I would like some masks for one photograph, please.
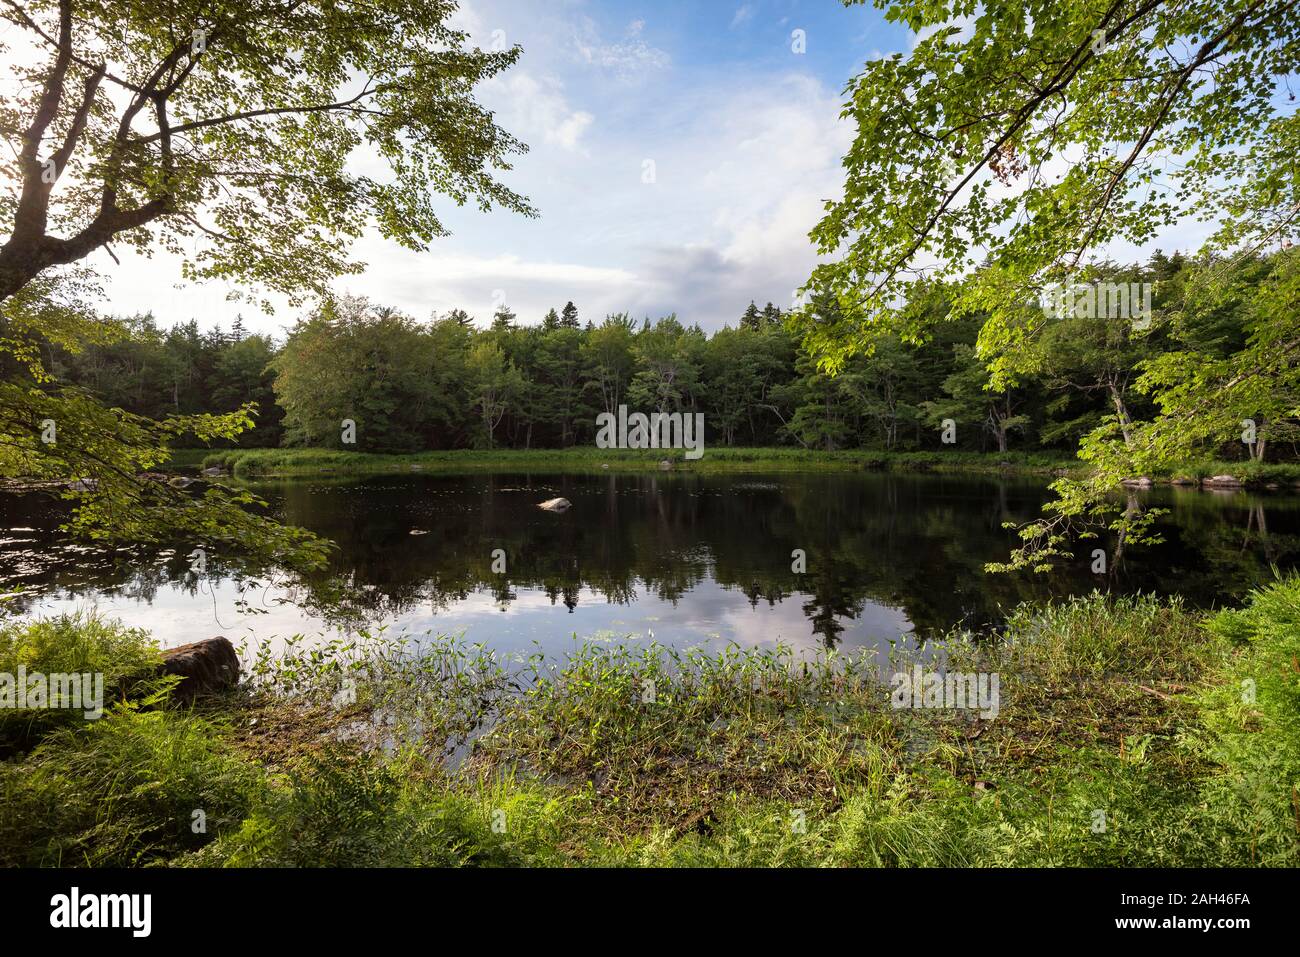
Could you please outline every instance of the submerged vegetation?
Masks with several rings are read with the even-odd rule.
[[[238,689],[190,710],[155,698],[119,702],[101,721],[59,728],[0,766],[0,861],[5,864],[172,865],[1277,865],[1300,864],[1300,579],[1292,577],[1254,593],[1244,608],[1204,615],[1149,597],[1092,596],[1015,611],[1001,636],[954,635],[928,650],[924,666],[1001,675],[1000,709],[991,721],[967,711],[891,707],[888,673],[914,664],[900,653],[892,662],[834,654],[801,661],[785,650],[730,649],[720,654],[584,642],[563,660],[502,658],[486,648],[436,636],[417,642],[386,636],[251,650],[247,679]],[[33,629],[77,627],[108,647],[150,654],[148,638],[128,629],[87,621],[4,626],[5,668]]]

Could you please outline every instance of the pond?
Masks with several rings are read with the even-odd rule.
[[[1290,494],[1215,493],[1165,487],[1138,494],[1143,504],[1170,510],[1158,523],[1164,543],[1129,551],[1104,574],[1093,573],[1092,549],[1113,547],[1104,539],[1080,545],[1075,559],[1047,576],[986,574],[983,564],[1004,559],[1016,539],[1003,523],[1029,521],[1051,495],[1042,481],[945,475],[863,473],[799,474],[419,475],[263,483],[254,487],[282,520],[306,527],[337,543],[329,571],[301,580],[210,555],[201,574],[191,569],[191,542],[168,549],[103,550],[70,541],[59,532],[63,504],[31,494],[0,495],[0,588],[25,590],[16,604],[24,616],[94,609],[150,631],[167,646],[222,634],[239,643],[387,628],[390,634],[458,633],[502,651],[562,653],[574,638],[704,646],[788,644],[801,653],[823,648],[887,650],[893,640],[911,644],[955,626],[993,629],[1017,602],[1103,590],[1181,595],[1204,607],[1236,602],[1251,588],[1300,563],[1300,497]],[[540,510],[536,504],[559,495],[573,502],[563,515]]]

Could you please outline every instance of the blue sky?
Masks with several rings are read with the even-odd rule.
[[[526,322],[537,322],[547,309],[573,299],[585,319],[620,311],[653,318],[671,312],[711,330],[736,319],[751,299],[787,304],[815,261],[807,235],[827,198],[838,195],[851,127],[838,119],[844,83],[872,56],[910,49],[913,37],[869,6],[845,7],[832,0],[787,0],[627,2],[623,0],[464,0],[455,21],[480,46],[520,44],[525,52],[516,67],[482,87],[480,99],[531,149],[504,178],[538,206],[540,219],[444,206],[451,235],[419,255],[369,236],[355,250],[369,269],[339,285],[422,318],[460,306],[485,323],[502,300]],[[191,318],[227,324],[239,310],[250,328],[278,332],[297,315],[286,307],[268,317],[224,300],[224,289],[184,287],[173,261],[130,262],[109,289],[117,311],[152,308],[164,323]],[[795,30],[803,30],[803,52],[796,52]]]
[[[451,235],[418,254],[368,234],[353,250],[367,272],[340,280],[337,287],[423,318],[462,307],[484,326],[502,302],[528,324],[572,299],[584,320],[622,311],[652,319],[671,313],[711,331],[736,321],[751,299],[789,307],[817,259],[807,236],[828,200],[842,193],[841,159],[851,143],[852,125],[840,119],[844,86],[867,60],[913,49],[917,37],[869,5],[844,6],[835,0],[663,0],[463,0],[453,22],[480,47],[521,45],[523,54],[517,66],[481,86],[480,99],[506,128],[532,148],[501,178],[533,201],[540,219],[441,204]],[[160,252],[151,260],[126,257],[120,269],[99,253],[113,310],[122,314],[151,310],[165,326],[192,318],[227,327],[240,312],[248,329],[280,334],[300,313],[282,303],[273,316],[228,298],[228,287],[180,283],[179,260]],[[1106,251],[1120,259],[1142,258],[1154,248],[1197,249],[1211,225],[1186,221],[1146,249],[1119,244]],[[374,156],[356,155],[356,169],[383,175]]]

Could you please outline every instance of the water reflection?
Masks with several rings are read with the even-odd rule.
[[[100,551],[69,543],[59,535],[60,504],[30,496],[0,498],[0,577],[4,586],[26,588],[19,610],[46,613],[94,604],[172,644],[218,633],[259,637],[378,627],[456,633],[506,649],[561,650],[572,635],[683,644],[727,642],[881,648],[904,632],[925,635],[957,625],[995,627],[1005,610],[1022,600],[1106,588],[1183,594],[1200,606],[1232,601],[1273,576],[1269,566],[1294,567],[1300,554],[1300,498],[1161,489],[1141,494],[1140,504],[1170,509],[1158,524],[1166,543],[1128,551],[1104,579],[1091,573],[1090,551],[1105,541],[1080,547],[1077,561],[1050,576],[986,575],[983,564],[1005,558],[1014,536],[1003,523],[1029,521],[1048,494],[1039,482],[950,477],[861,474],[760,476],[624,475],[547,476],[433,476],[278,483],[257,487],[286,521],[310,528],[338,543],[329,571],[295,583],[271,570],[242,568],[211,554],[206,576],[192,574],[185,557],[193,543],[176,543],[172,549]],[[564,515],[540,511],[536,503],[561,494],[574,504]],[[494,549],[505,551],[506,573],[493,572]],[[794,571],[796,548],[806,554],[807,572]]]

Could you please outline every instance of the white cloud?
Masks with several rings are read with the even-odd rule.
[[[609,72],[622,79],[630,79],[651,71],[663,69],[670,65],[671,59],[668,53],[650,45],[640,37],[645,24],[640,19],[631,23],[624,42],[605,43],[596,24],[590,17],[583,17],[578,23],[573,40],[573,46],[580,61]]]
[[[974,35],[977,16],[956,16],[945,23],[926,27],[911,35],[910,47],[914,50],[922,42],[940,31],[953,27],[958,28],[958,32],[947,38],[946,43],[954,45],[964,43]]]
[[[736,9],[730,24],[730,28],[734,29],[752,20],[755,10],[750,4],[744,4]]]
[[[569,107],[561,82],[551,77],[536,78],[527,72],[518,69],[482,85],[482,97],[498,110],[500,124],[532,145],[539,139],[543,142],[558,146],[567,151],[578,151],[583,136],[595,119],[590,112]]]

